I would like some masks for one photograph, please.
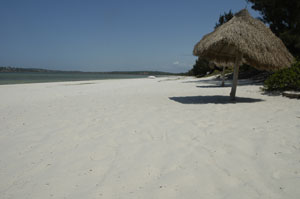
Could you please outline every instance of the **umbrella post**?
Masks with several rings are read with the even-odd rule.
[[[223,66],[222,77],[222,85],[220,86],[224,87],[225,85],[224,81],[225,83],[225,66]]]
[[[238,81],[239,67],[240,64],[242,59],[242,55],[240,54],[239,53],[236,57],[234,69],[234,73],[233,77],[232,88],[230,94],[230,96],[231,100],[235,100],[236,90]]]

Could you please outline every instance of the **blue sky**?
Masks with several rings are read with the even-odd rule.
[[[212,0],[208,1],[194,0],[85,0],[0,0],[0,66],[31,67],[64,70],[99,71],[155,70],[173,72],[186,72],[191,68],[197,58],[192,55],[193,46],[206,34],[212,31],[221,13],[231,10],[235,12],[245,8],[247,4],[245,0]],[[248,5],[248,9],[255,18],[259,15]]]

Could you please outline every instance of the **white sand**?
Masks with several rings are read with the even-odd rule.
[[[109,80],[85,82],[70,82],[12,85],[0,85],[0,198],[30,199],[63,198],[77,199],[92,198],[165,199],[169,198],[188,199],[230,199],[279,198],[300,199],[300,100],[276,96],[262,95],[258,86],[250,85],[239,86],[237,91],[238,103],[229,103],[230,87],[222,88],[214,87],[214,81],[189,78],[172,78],[121,80]]]

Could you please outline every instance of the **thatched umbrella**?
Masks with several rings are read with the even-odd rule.
[[[196,44],[193,51],[193,55],[202,57],[214,62],[217,65],[226,66],[230,66],[234,65],[234,72],[233,83],[230,95],[231,99],[235,99],[236,88],[238,76],[239,66],[244,63],[252,66],[258,69],[265,70],[275,70],[290,66],[294,58],[288,51],[282,41],[272,33],[270,29],[267,27],[259,20],[252,18],[246,9],[243,9],[234,16],[231,20],[219,27],[214,31],[204,36],[201,41]]]

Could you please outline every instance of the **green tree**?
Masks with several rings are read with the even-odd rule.
[[[205,76],[208,73],[212,72],[212,70],[209,66],[209,62],[206,60],[200,57],[199,56],[197,60],[196,61],[196,62],[193,67],[188,73],[189,75],[193,75],[199,77]]]
[[[230,9],[228,13],[225,12],[222,16],[221,14],[218,21],[215,25],[215,29],[222,25],[223,24],[227,22],[232,18],[233,18],[234,15]]]
[[[222,70],[215,66],[212,68],[210,68],[209,63],[208,61],[202,58],[198,57],[198,58],[192,69],[188,72],[189,75],[200,76],[198,77],[204,76],[208,73],[210,73],[214,71],[215,70]],[[229,21],[234,15],[231,10],[227,13],[226,12],[222,15],[220,15],[219,19],[215,26],[215,29],[225,23]]]
[[[291,53],[295,56],[300,56],[300,0],[245,0],[248,2],[252,3],[252,9],[259,11],[262,16],[261,20],[265,23],[269,24],[270,29],[279,37],[280,37]]]

